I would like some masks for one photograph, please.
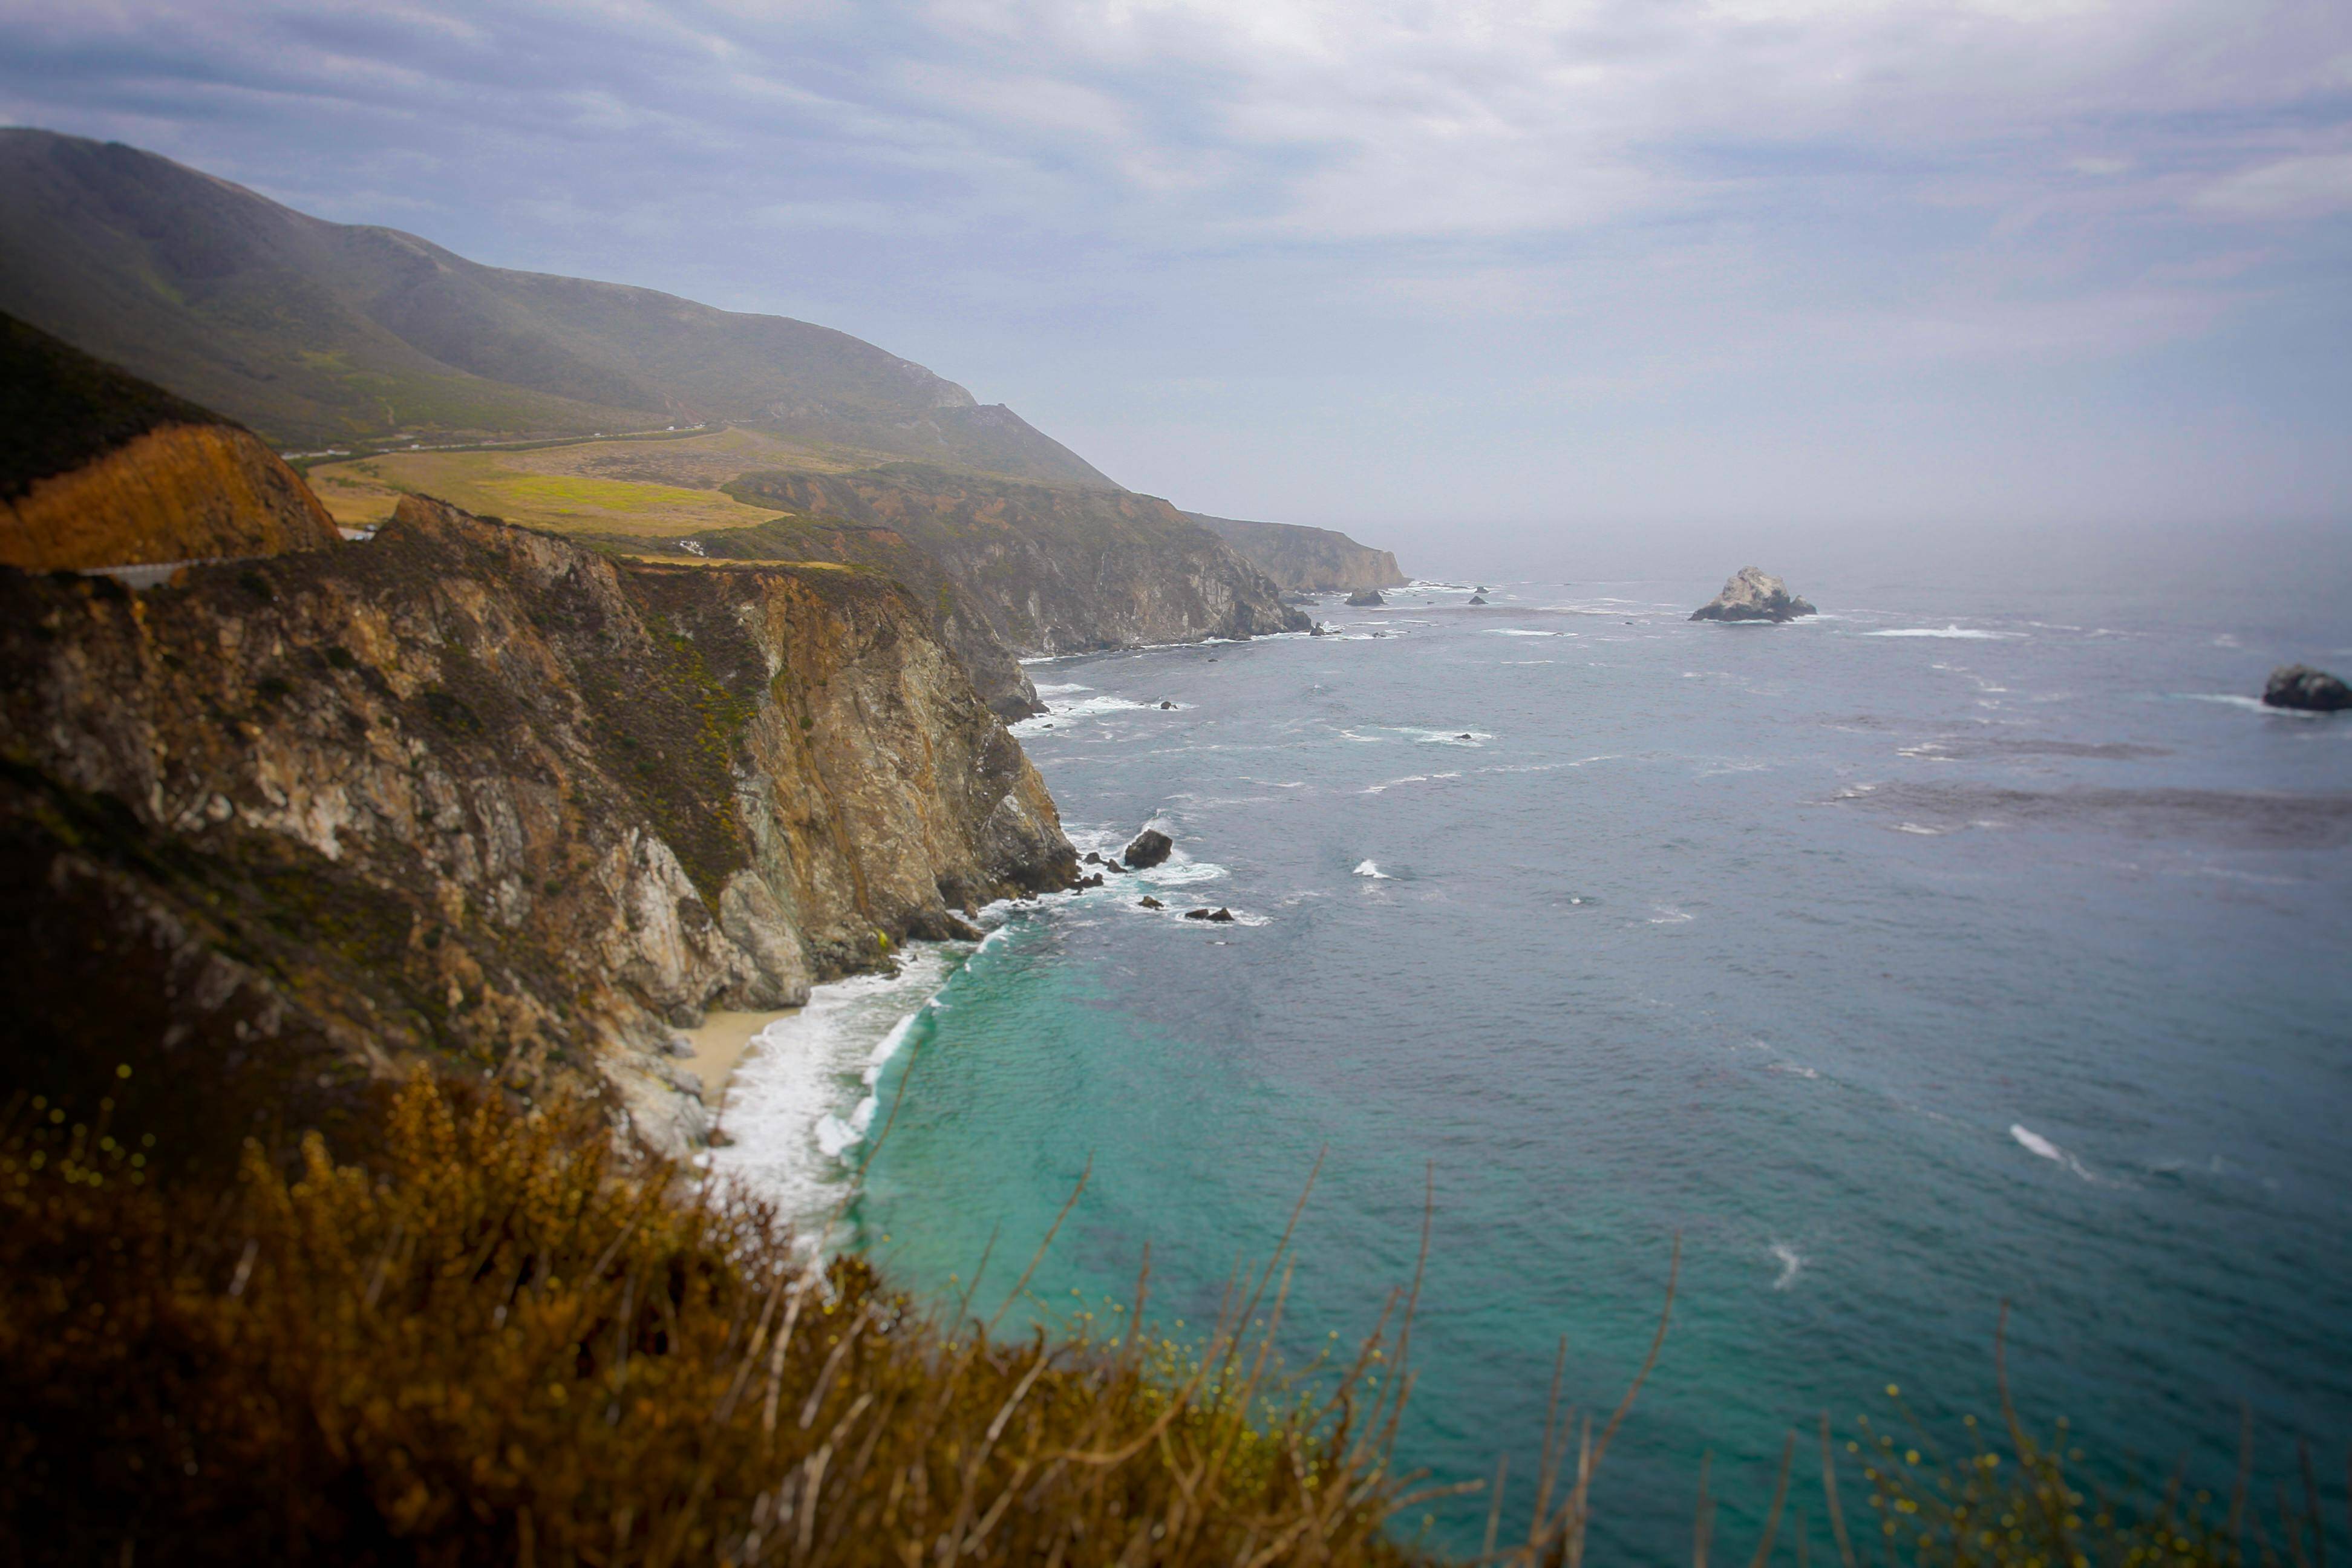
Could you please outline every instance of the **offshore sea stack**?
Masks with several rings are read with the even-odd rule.
[[[1370,607],[1385,605],[1386,601],[1382,594],[1376,588],[1367,588],[1351,594],[1345,602],[1350,607]]]
[[[1716,599],[1689,616],[1692,621],[1711,620],[1731,622],[1752,621],[1784,622],[1817,612],[1813,604],[1790,594],[1782,579],[1749,565],[1741,569],[1730,578]]]
[[[1173,848],[1172,840],[1166,835],[1155,829],[1147,828],[1128,845],[1121,858],[1129,869],[1139,870],[1156,867],[1167,860]]]
[[[2297,664],[2275,668],[2269,678],[2262,700],[2266,706],[2305,711],[2336,711],[2352,708],[2352,687],[2337,677],[2308,666]]]

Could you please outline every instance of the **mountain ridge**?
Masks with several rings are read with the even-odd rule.
[[[646,288],[485,266],[403,230],[318,219],[224,179],[139,149],[22,127],[0,130],[0,308],[289,446],[423,434],[487,437],[577,435],[648,425],[738,420],[807,438],[1080,488],[1118,489],[1107,476],[1001,405],[980,405],[963,386],[838,330],[780,316],[726,311]]]

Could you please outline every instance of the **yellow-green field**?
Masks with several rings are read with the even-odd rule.
[[[588,441],[527,451],[403,452],[312,467],[308,480],[340,524],[364,527],[385,520],[404,492],[433,495],[472,511],[559,531],[614,533],[665,538],[762,522],[776,513],[736,501],[716,488],[744,472],[780,467],[838,470],[865,466],[875,455],[815,448],[760,432],[732,428],[681,439]]]

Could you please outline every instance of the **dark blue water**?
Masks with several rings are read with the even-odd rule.
[[[1930,1424],[1995,1411],[1991,1347],[2000,1302],[2013,1302],[2011,1371],[2030,1421],[2066,1416],[2108,1475],[2179,1461],[2226,1489],[2243,1405],[2256,1423],[2260,1473],[2284,1476],[2296,1436],[2338,1456],[2352,1435],[2352,720],[2276,716],[2247,701],[2274,662],[2352,657],[2323,584],[2271,584],[2252,570],[2189,602],[2127,578],[2098,590],[1967,592],[1896,566],[1800,583],[1831,615],[1783,628],[1688,624],[1716,582],[1505,584],[1478,609],[1459,591],[1407,592],[1387,611],[1321,610],[1349,635],[1071,659],[1032,669],[1057,712],[1021,728],[1080,846],[1111,851],[1148,821],[1175,836],[1176,866],[1017,913],[910,1026],[878,1089],[907,1091],[854,1215],[864,1244],[920,1290],[960,1290],[996,1234],[985,1302],[1003,1295],[1090,1157],[1093,1181],[1031,1288],[1039,1310],[1108,1311],[1151,1244],[1159,1319],[1200,1323],[1239,1259],[1264,1258],[1318,1156],[1287,1336],[1295,1352],[1361,1333],[1413,1268],[1428,1171],[1435,1221],[1413,1356],[1422,1378],[1403,1450],[1443,1479],[1534,1472],[1554,1345],[1566,1336],[1568,1399],[1606,1412],[1642,1357],[1679,1235],[1682,1280],[1664,1356],[1596,1489],[1604,1552],[1645,1562],[1685,1554],[1703,1454],[1733,1542],[1751,1536],[1788,1427],[1887,1414],[1890,1382]],[[1475,1544],[1476,1503],[1435,1513],[1439,1540]],[[1227,927],[1178,918],[1203,902],[1244,918]]]

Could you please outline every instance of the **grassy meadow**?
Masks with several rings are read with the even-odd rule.
[[[879,454],[815,447],[755,430],[729,428],[698,436],[591,440],[520,449],[388,452],[310,466],[307,479],[341,526],[368,527],[386,520],[402,493],[431,494],[473,512],[555,531],[670,539],[709,530],[751,527],[776,516],[773,509],[748,505],[718,489],[746,472],[781,467],[841,472],[882,459]]]

